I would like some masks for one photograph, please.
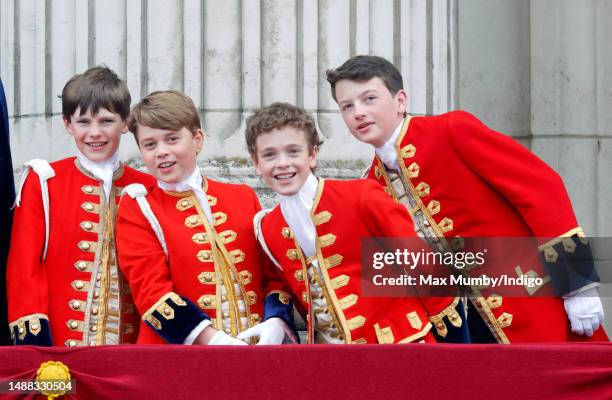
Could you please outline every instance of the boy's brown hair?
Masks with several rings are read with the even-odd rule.
[[[97,114],[100,108],[105,108],[113,113],[119,114],[124,121],[129,115],[131,99],[129,91],[125,82],[118,77],[116,73],[104,65],[100,65],[89,69],[81,74],[74,75],[66,84],[63,89],[60,97],[62,101],[62,112],[63,116],[67,121],[71,121],[72,116],[78,108],[81,115],[85,114],[89,109],[93,115]]]
[[[288,126],[303,131],[308,145],[310,155],[315,147],[319,147],[324,143],[320,140],[314,119],[311,114],[307,112],[303,109],[287,103],[275,102],[266,107],[256,110],[254,114],[247,118],[245,133],[248,151],[252,158],[257,159],[256,141],[258,136],[269,132],[275,129],[280,129]]]
[[[335,69],[330,69],[326,71],[326,77],[331,86],[331,95],[337,103],[335,92],[335,86],[337,82],[343,79],[358,81],[368,81],[375,77],[380,78],[393,96],[399,91],[403,89],[403,80],[401,75],[397,68],[390,62],[384,58],[376,56],[364,55],[359,55],[349,59],[339,67]]]
[[[194,134],[201,126],[198,110],[190,97],[179,91],[171,90],[165,91],[156,91],[149,94],[133,107],[128,123],[128,127],[138,141],[137,129],[139,125],[146,126],[155,129],[178,131],[184,127]]]

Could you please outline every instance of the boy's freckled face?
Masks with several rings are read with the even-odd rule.
[[[82,115],[79,106],[71,117],[69,121],[64,118],[64,125],[69,134],[73,136],[77,147],[82,154],[89,159],[93,161],[104,161],[108,159],[117,151],[120,142],[121,134],[127,132],[127,128],[126,121],[122,120],[121,116],[104,108],[100,108],[97,114],[92,115],[90,108]]]
[[[198,129],[195,134],[184,127],[177,131],[171,131],[163,129],[157,129],[142,125],[139,125],[137,129],[138,141],[138,146],[146,166],[150,173],[160,180],[167,183],[177,183],[186,178],[191,174],[196,166],[198,153],[202,150],[204,137],[202,129]]]
[[[259,135],[256,140],[256,157],[254,161],[256,171],[264,180],[268,187],[280,195],[290,196],[296,194],[302,186],[316,164],[317,152],[316,148],[309,152],[309,146],[303,131],[292,127],[288,126]]]
[[[377,147],[382,146],[391,136],[393,132],[402,120],[406,109],[406,93],[402,89],[393,96],[380,78],[375,77],[367,81],[356,81],[345,79],[338,81],[335,86],[336,98],[343,118],[352,135],[359,140]]]

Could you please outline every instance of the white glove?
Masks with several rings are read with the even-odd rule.
[[[603,322],[604,318],[603,306],[596,288],[591,288],[564,299],[564,305],[566,312],[571,324],[571,329],[574,333],[591,337]]]
[[[248,344],[242,341],[229,335],[222,331],[218,331],[209,341],[208,345],[246,345]]]
[[[270,318],[265,321],[255,326],[244,331],[237,336],[238,339],[247,340],[254,336],[259,336],[260,339],[257,345],[274,345],[283,344],[284,342],[297,343],[293,333],[284,321],[279,318]]]

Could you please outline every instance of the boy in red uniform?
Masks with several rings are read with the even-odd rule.
[[[51,163],[38,159],[27,162],[16,204],[7,274],[10,331],[16,344],[70,346],[115,344],[135,342],[138,319],[126,282],[118,270],[114,241],[114,232],[117,202],[123,187],[135,182],[150,182],[152,178],[122,164],[119,159],[118,148],[122,133],[127,132],[127,120],[131,99],[126,84],[112,71],[105,67],[95,67],[70,79],[62,91],[62,111],[65,128],[74,138],[77,147],[76,156]]]
[[[416,237],[406,209],[392,201],[376,183],[365,180],[324,180],[313,175],[320,143],[313,118],[302,109],[285,103],[275,103],[258,111],[248,119],[246,131],[247,146],[257,173],[280,198],[280,204],[266,215],[266,211],[259,213],[255,220],[256,231],[262,247],[282,272],[297,302],[297,307],[308,323],[308,338],[310,343],[384,343],[435,342],[431,322],[459,331],[464,327],[460,313],[455,310],[458,298],[438,298],[425,305],[426,299],[414,297],[368,297],[363,295],[360,282],[362,278],[360,244],[363,237]],[[435,314],[426,311],[437,307]]]
[[[130,283],[136,304],[143,316],[138,343],[208,344],[246,345],[235,336],[248,329],[259,336],[259,344],[277,344],[293,339],[292,302],[270,268],[262,268],[265,257],[259,250],[253,231],[252,218],[261,209],[256,194],[248,186],[222,183],[201,176],[196,157],[203,147],[204,134],[200,124],[198,112],[190,98],[177,91],[152,92],[133,108],[129,126],[135,137],[147,168],[157,179],[157,183],[148,187],[136,184],[126,188],[121,202],[117,225],[117,244],[121,268]]]
[[[378,181],[395,200],[403,204],[411,211],[417,230],[438,251],[451,251],[461,249],[465,238],[500,237],[543,237],[539,247],[544,260],[542,266],[535,253],[532,262],[516,265],[517,254],[508,248],[505,272],[508,276],[542,277],[544,285],[535,288],[525,287],[521,297],[502,297],[489,288],[484,288],[471,299],[472,308],[467,311],[471,337],[474,342],[526,342],[588,340],[608,340],[601,326],[603,319],[603,309],[597,290],[598,280],[588,245],[574,215],[570,201],[562,181],[556,172],[514,140],[488,128],[470,114],[460,111],[429,117],[406,116],[406,97],[400,73],[388,60],[373,56],[355,56],[338,68],[327,71],[327,79],[345,122],[354,137],[375,147],[375,156],[369,171],[369,178]],[[552,285],[546,285],[551,280],[560,298],[553,295]],[[526,298],[538,293],[538,297]]]

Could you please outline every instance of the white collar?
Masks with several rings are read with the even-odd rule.
[[[318,185],[318,181],[314,174],[310,173],[301,188],[294,195],[288,196],[278,194],[281,204],[289,202],[299,202],[310,212],[313,204],[317,189]]]
[[[110,192],[112,185],[114,172],[120,167],[120,158],[118,150],[110,157],[108,159],[101,161],[94,161],[88,158],[77,148],[76,151],[76,156],[82,168],[83,168],[99,180],[103,181],[103,189],[108,203],[110,196]]]
[[[178,192],[193,191],[197,198],[201,208],[210,222],[212,221],[212,213],[207,198],[206,194],[203,189],[203,179],[200,171],[197,165],[188,177],[176,183],[170,183],[162,181],[158,179],[157,182],[158,187],[165,191],[173,191]]]
[[[295,236],[302,250],[307,257],[311,257],[316,254],[315,240],[316,236],[316,231],[310,215],[313,205],[318,186],[318,180],[311,172],[308,177],[296,194],[289,196],[279,195],[281,211],[285,219]]]
[[[395,146],[397,139],[401,133],[401,129],[404,123],[405,117],[396,128],[391,136],[384,144],[379,147],[375,148],[375,152],[379,159],[384,163],[386,167],[390,169],[399,170],[398,158]]]

